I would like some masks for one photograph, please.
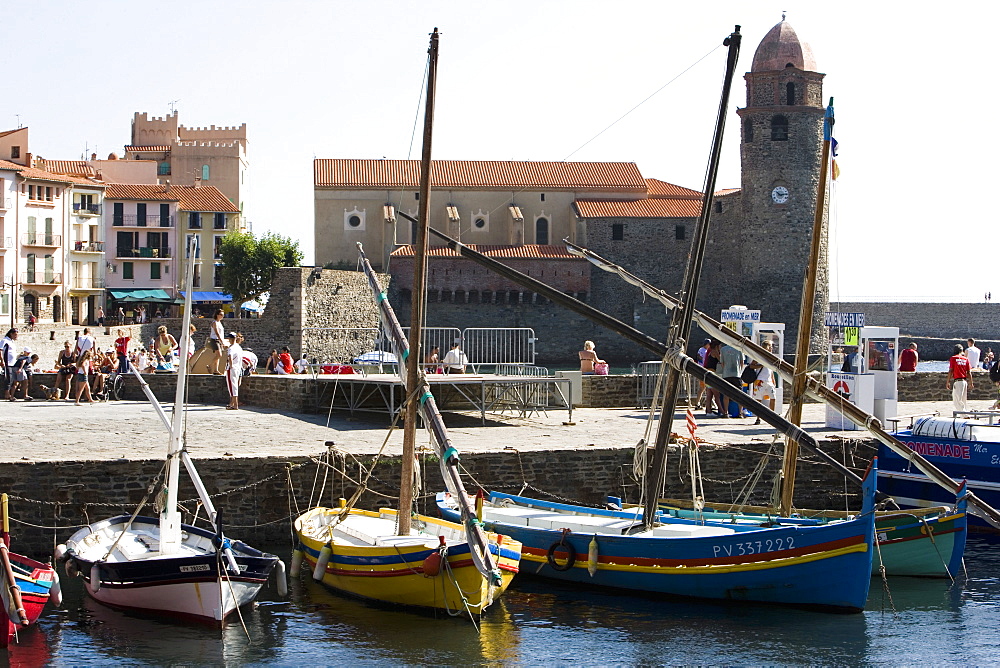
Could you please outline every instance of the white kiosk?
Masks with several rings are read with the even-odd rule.
[[[826,313],[826,324],[830,329],[826,385],[848,402],[877,417],[885,425],[887,417],[895,416],[897,412],[898,328],[892,327],[865,326],[864,313]],[[844,430],[861,429],[845,417],[835,406],[828,404],[826,408],[826,427]]]
[[[785,323],[753,322],[752,341],[761,347],[766,343],[770,344],[772,353],[783,360],[784,356],[784,337]],[[783,379],[779,374],[774,373],[775,385],[776,410],[780,413],[783,402]]]

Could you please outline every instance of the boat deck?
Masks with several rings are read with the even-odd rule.
[[[544,509],[513,505],[496,507],[492,506],[483,506],[483,520],[547,530],[569,529],[573,532],[584,534],[631,535],[640,535],[669,538],[718,536],[735,534],[735,529],[694,525],[664,525],[655,527],[647,532],[629,532],[634,527],[641,524],[641,516],[635,520],[618,517],[555,512]]]

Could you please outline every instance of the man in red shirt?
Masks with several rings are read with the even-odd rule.
[[[970,371],[969,360],[964,356],[963,347],[957,343],[954,347],[954,354],[949,361],[949,369],[945,387],[952,390],[954,409],[958,411],[968,411],[967,398],[968,389],[974,387]]]
[[[905,372],[915,372],[918,360],[917,344],[915,342],[911,342],[900,354],[899,361],[899,370]]]

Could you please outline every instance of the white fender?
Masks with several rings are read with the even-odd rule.
[[[304,556],[304,551],[299,547],[293,551],[290,570],[291,577],[296,578],[300,577],[301,567]]]
[[[68,549],[65,544],[60,544],[56,546],[54,553],[54,562],[58,562],[64,560]]]
[[[598,569],[598,562],[599,554],[598,545],[595,534],[590,543],[588,549],[588,572],[591,577],[594,577]]]
[[[277,594],[283,598],[288,596],[288,583],[286,575],[285,566],[283,561],[279,559],[277,562],[275,570],[276,584]]]
[[[61,582],[57,572],[58,571],[53,570],[53,580],[50,588],[49,597],[50,602],[57,608],[62,606],[63,598],[61,587]]]
[[[97,593],[101,589],[100,570],[100,564],[96,561],[92,567],[90,574],[90,587],[92,592]]]
[[[313,579],[317,581],[322,581],[330,558],[332,554],[332,549],[328,543],[321,550],[318,557],[317,562],[313,571]]]

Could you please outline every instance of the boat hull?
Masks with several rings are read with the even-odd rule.
[[[49,565],[38,562],[19,554],[9,553],[9,557],[17,585],[20,589],[22,604],[25,610],[29,625],[34,624],[40,616],[50,598],[52,589],[58,582],[58,575]],[[0,632],[0,646],[7,647],[13,639],[18,631],[26,627],[19,622],[15,621],[7,611],[6,575],[2,576],[4,592],[3,601],[5,605],[0,605],[0,628],[5,629],[6,633]]]
[[[870,583],[874,522],[870,510],[857,519],[824,526],[809,526],[721,528],[667,525],[656,530],[676,537],[629,533],[628,514],[493,493],[489,501],[503,503],[509,519],[498,521],[484,510],[484,525],[490,530],[504,533],[523,543],[523,556],[528,572],[544,577],[605,587],[694,598],[779,604],[857,613],[864,607]],[[455,518],[448,494],[438,494],[438,506],[446,520]],[[520,514],[521,507],[532,509]],[[559,515],[568,511],[576,515]]]
[[[151,556],[113,561],[104,559],[116,533],[128,522],[128,516],[120,516],[87,527],[77,532],[67,543],[67,558],[84,579],[87,593],[98,602],[113,607],[137,612],[183,618],[212,623],[220,623],[237,608],[251,602],[265,583],[278,560],[276,556],[261,552],[237,541],[230,544],[240,570],[239,574],[229,572],[224,562],[214,551],[191,555]],[[211,532],[188,525],[181,525],[187,541],[211,542],[214,536]],[[131,530],[144,531],[143,535],[158,533],[158,520],[150,518],[135,518]],[[88,540],[88,536],[100,536],[103,540]],[[95,575],[95,562],[99,565]]]
[[[877,542],[872,565],[872,575],[881,575],[883,565],[887,576],[942,578],[954,577],[960,572],[969,524],[964,504],[956,509],[942,507],[913,512],[883,512],[876,515],[875,528]],[[816,517],[809,511],[801,511],[800,516],[783,518],[756,508],[741,512],[728,512],[718,509],[707,508],[699,513],[683,507],[678,500],[661,501],[662,521],[684,521],[710,525],[729,526],[734,521],[747,523],[758,522],[773,524],[819,525],[846,519],[833,513],[828,517]]]
[[[449,542],[446,558],[447,566],[442,562],[438,575],[430,575],[426,567],[427,559],[438,552],[438,548],[425,545],[345,545],[332,542],[330,557],[321,578],[322,584],[340,593],[376,602],[460,614],[478,615],[506,590],[518,570],[522,545],[506,537],[490,536],[489,546],[499,565],[502,584],[491,587],[474,564],[468,542]],[[304,529],[321,516],[336,517],[341,509],[316,508],[299,517],[295,522],[296,532],[306,562],[313,573],[326,541]],[[413,520],[431,534],[437,529],[460,532],[462,526],[438,519],[417,515]],[[351,514],[371,517],[381,514],[370,511],[350,510]]]
[[[1000,507],[1000,443],[985,441],[972,441],[913,434],[909,429],[894,434],[895,438],[924,457],[956,482],[956,490],[961,481],[965,480],[969,491],[994,508]],[[906,460],[883,445],[879,449],[878,455],[882,464],[879,473],[879,489],[890,495],[905,507],[925,508],[953,502],[953,493],[932,482]],[[967,522],[972,530],[997,531],[981,518],[971,514]]]

